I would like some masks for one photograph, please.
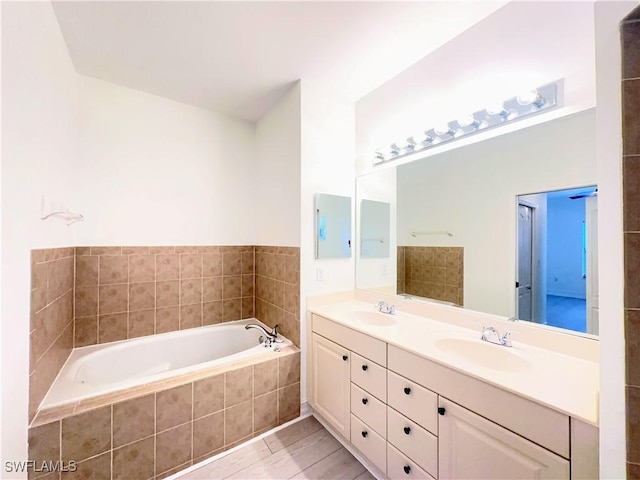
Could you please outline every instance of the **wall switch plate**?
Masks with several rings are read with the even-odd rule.
[[[316,268],[316,280],[320,282],[324,281],[324,273],[323,269],[319,268]]]

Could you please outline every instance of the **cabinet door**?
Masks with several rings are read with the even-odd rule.
[[[312,379],[314,403],[313,408],[342,435],[349,441],[350,435],[350,351],[319,335],[313,333],[312,348]]]
[[[440,396],[439,403],[439,479],[552,479],[557,480],[570,478],[569,461],[507,430]]]

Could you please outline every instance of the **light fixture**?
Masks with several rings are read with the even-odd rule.
[[[424,150],[438,145],[517,120],[554,108],[559,105],[558,94],[559,81],[523,92],[519,95],[508,99],[496,105],[492,105],[485,109],[461,116],[456,120],[444,123],[419,134],[410,136],[403,142],[392,143],[389,148],[389,153],[385,154],[383,149],[376,150],[373,162],[376,165]]]

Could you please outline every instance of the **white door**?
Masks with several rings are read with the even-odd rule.
[[[312,339],[312,388],[313,408],[343,436],[348,440],[350,439],[350,351],[321,336],[314,333]]]
[[[439,407],[445,410],[439,417],[439,480],[456,479],[470,480],[475,479],[506,479],[510,480],[523,479],[548,479],[561,480],[570,478],[570,465],[569,461],[448,400],[440,396]]]
[[[593,196],[585,199],[586,254],[586,305],[587,327],[587,333],[597,335],[599,330],[599,297],[598,274],[598,219],[597,196]]]
[[[518,209],[518,277],[516,282],[517,294],[517,319],[530,321],[534,320],[533,315],[532,291],[533,275],[533,208],[527,205],[519,204]]]

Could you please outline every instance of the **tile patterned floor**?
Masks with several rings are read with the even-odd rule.
[[[262,439],[214,461],[196,470],[180,475],[179,480],[216,480],[220,479],[263,480],[295,479],[300,480],[374,480],[374,478],[315,418],[310,416]]]

